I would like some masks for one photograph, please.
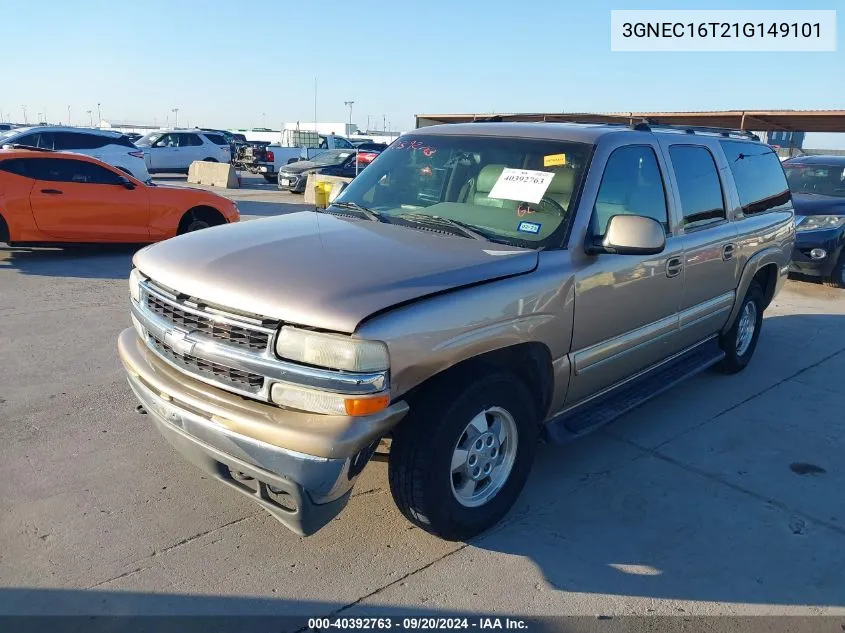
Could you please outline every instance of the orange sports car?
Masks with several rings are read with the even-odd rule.
[[[179,234],[239,220],[239,212],[234,202],[210,192],[192,188],[163,186],[142,182],[118,169],[91,157],[75,154],[38,150],[0,150],[0,241],[14,245],[71,242],[139,243],[159,241]]]

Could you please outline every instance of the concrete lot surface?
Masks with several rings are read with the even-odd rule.
[[[811,283],[791,280],[768,311],[755,357],[746,371],[731,378],[710,372],[694,378],[588,438],[565,447],[542,446],[529,483],[515,509],[496,530],[469,543],[446,543],[410,526],[393,506],[386,480],[386,463],[368,465],[345,512],[322,531],[306,540],[291,533],[247,499],[208,479],[174,452],[135,407],[116,354],[116,334],[129,325],[127,284],[132,248],[0,249],[0,613],[69,612],[94,613],[160,612],[345,614],[462,612],[533,615],[712,614],[845,614],[845,336],[845,294]],[[302,199],[261,185],[226,193],[239,201],[245,220],[295,210]]]

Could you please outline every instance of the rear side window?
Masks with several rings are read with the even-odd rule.
[[[130,148],[135,149],[137,148],[130,138],[122,134],[120,137],[108,139],[108,143]]]
[[[55,150],[86,150],[97,149],[102,147],[109,143],[111,139],[100,135],[69,132],[57,132],[54,134],[55,140]]]
[[[669,227],[664,185],[654,150],[649,146],[625,146],[614,150],[607,162],[595,204],[592,219],[592,231],[594,235],[604,235],[608,221],[613,215],[640,215],[653,218],[663,225],[668,233]]]
[[[26,159],[8,159],[10,160],[0,161],[0,171],[2,171],[26,177],[27,176],[26,163]]]
[[[203,143],[199,136],[195,134],[181,134],[179,144],[180,147],[191,146],[199,146],[203,145]]]
[[[791,208],[791,196],[783,168],[775,152],[767,146],[737,141],[720,141],[737,188],[743,213],[747,215]]]
[[[225,138],[221,135],[209,133],[203,135],[210,141],[216,145],[220,146],[229,145]]]
[[[726,219],[724,199],[715,161],[709,150],[703,147],[684,145],[672,145],[669,149],[670,156],[678,187],[684,224],[686,227],[693,228],[719,222]]]

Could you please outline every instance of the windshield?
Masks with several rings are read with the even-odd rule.
[[[135,141],[135,145],[139,147],[149,147],[165,134],[161,132],[151,132],[146,135]]]
[[[403,136],[383,152],[341,194],[338,201],[355,203],[378,212],[388,221],[392,219],[418,221],[438,217],[459,222],[496,241],[522,246],[539,247],[552,243],[564,228],[590,155],[591,145],[573,142],[499,137],[441,136]]]
[[[25,130],[17,129],[13,129],[9,130],[0,132],[0,142],[5,141],[3,140],[9,139],[18,135]]]
[[[845,166],[814,164],[786,164],[784,167],[790,189],[793,193],[807,193],[839,197],[845,197]]]
[[[336,165],[344,162],[348,157],[354,153],[354,151],[346,150],[328,150],[320,153],[311,160],[318,165]]]

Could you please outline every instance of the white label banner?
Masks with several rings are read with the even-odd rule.
[[[551,172],[505,168],[488,195],[489,198],[512,200],[522,202],[539,203],[549,186],[555,174]]]
[[[611,51],[734,52],[770,52],[781,51],[796,52],[811,51],[836,52],[836,10],[611,10]]]

